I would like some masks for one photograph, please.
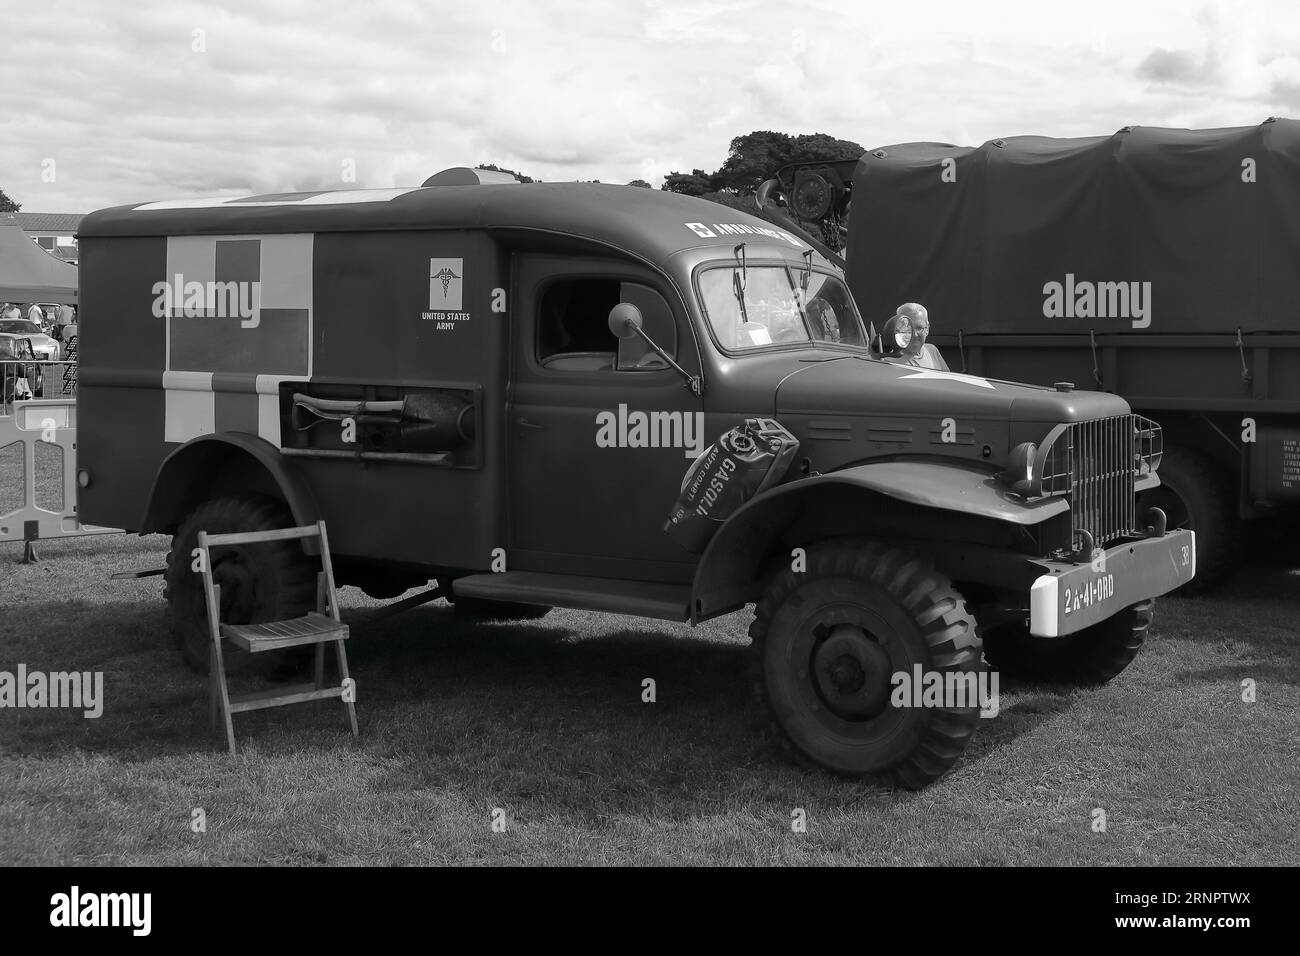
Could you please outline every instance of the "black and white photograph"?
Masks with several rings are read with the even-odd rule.
[[[170,936],[182,868],[193,894],[278,895],[281,917],[338,897],[337,868],[891,869],[873,905],[928,920],[957,878],[991,883],[1067,935],[1208,937],[1229,948],[1263,927],[1277,872],[1300,861],[1300,11],[1283,0],[853,3],[806,0],[36,2],[2,1],[0,73],[0,865],[16,923],[83,941]],[[1086,885],[1069,904],[1048,892],[1057,874]]]

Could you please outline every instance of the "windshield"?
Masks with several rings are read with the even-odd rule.
[[[801,267],[771,264],[743,266],[737,264],[705,269],[699,276],[699,288],[705,314],[720,345],[730,352],[776,345],[806,343],[832,343],[862,347],[867,345],[861,321],[846,287],[834,276]]]
[[[41,334],[41,329],[37,324],[28,320],[10,320],[0,320],[0,333],[19,334]]]

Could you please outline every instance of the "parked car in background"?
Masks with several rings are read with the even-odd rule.
[[[29,339],[36,360],[58,361],[61,356],[61,347],[55,339],[43,331],[38,324],[25,318],[11,319],[0,319],[0,338],[17,339]]]

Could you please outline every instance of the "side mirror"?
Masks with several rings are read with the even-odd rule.
[[[642,330],[643,318],[640,310],[635,304],[623,302],[613,307],[608,315],[608,325],[611,332],[618,338],[629,338],[637,335]]]
[[[702,395],[702,381],[699,376],[694,376],[687,372],[642,329],[643,319],[640,309],[635,304],[623,302],[613,307],[609,313],[608,325],[612,333],[620,339],[638,336],[673,369],[682,376],[691,392],[697,396]]]

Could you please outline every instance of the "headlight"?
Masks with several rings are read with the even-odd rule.
[[[1027,497],[1039,497],[1042,493],[1042,476],[1037,467],[1038,448],[1034,442],[1023,442],[1012,450],[1009,462],[1001,477],[1014,493]]]
[[[900,315],[894,329],[894,338],[897,349],[906,349],[910,343],[913,335],[910,320],[905,316]]]

